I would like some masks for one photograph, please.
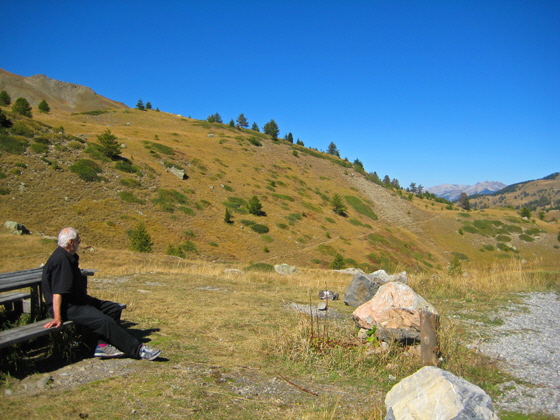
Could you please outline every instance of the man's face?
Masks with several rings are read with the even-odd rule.
[[[71,239],[72,253],[77,253],[79,250],[79,246],[81,242],[81,239],[79,235],[75,238],[77,239]]]

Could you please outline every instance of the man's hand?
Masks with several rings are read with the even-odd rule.
[[[63,325],[62,320],[58,319],[59,320],[55,319],[49,322],[44,325],[44,328],[58,328]]]

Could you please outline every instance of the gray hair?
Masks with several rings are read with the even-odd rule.
[[[71,227],[66,227],[61,230],[58,236],[58,245],[63,248],[67,247],[70,240],[75,240],[78,236],[79,234],[77,230]]]

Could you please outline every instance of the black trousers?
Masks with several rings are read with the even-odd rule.
[[[69,304],[66,310],[66,316],[68,320],[72,320],[77,324],[82,325],[90,329],[107,342],[128,355],[134,357],[138,357],[141,344],[136,338],[131,335],[120,326],[120,318],[122,310],[121,306],[117,303],[91,298],[90,304],[86,305],[79,305]]]

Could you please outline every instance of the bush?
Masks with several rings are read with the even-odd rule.
[[[255,223],[249,226],[254,231],[260,234],[264,234],[269,232],[269,228],[265,225]]]
[[[519,239],[520,239],[526,242],[533,242],[534,240],[534,238],[526,234],[521,234],[520,236],[519,234]]]
[[[4,151],[13,154],[22,154],[26,151],[29,144],[27,140],[23,137],[17,136],[13,136],[5,134],[0,133],[0,151]]]
[[[34,153],[41,154],[46,154],[48,151],[48,146],[44,144],[40,143],[32,143],[30,147],[32,152]]]
[[[11,126],[10,133],[13,135],[17,135],[22,136],[27,138],[31,138],[34,136],[35,132],[25,121],[20,120],[13,123],[12,128]]]
[[[341,254],[337,253],[334,258],[334,260],[330,263],[329,268],[335,270],[344,269],[346,266],[344,259],[344,258]]]
[[[137,165],[133,165],[130,161],[120,160],[115,163],[115,169],[116,169],[123,172],[136,174],[140,176],[142,175],[141,170]]]
[[[141,182],[133,178],[123,178],[121,179],[120,180],[120,184],[127,187],[134,188],[140,188],[141,186]]]
[[[149,253],[152,251],[153,243],[149,234],[146,229],[145,224],[141,223],[134,229],[132,229],[127,232],[129,238],[130,244],[130,250],[143,253]]]
[[[126,202],[133,203],[141,204],[145,204],[146,202],[145,200],[135,197],[133,193],[127,191],[123,191],[118,194],[121,199]]]
[[[102,179],[97,175],[102,172],[101,168],[94,161],[87,159],[80,159],[75,162],[75,164],[70,166],[70,170],[78,175],[83,181],[90,182],[99,181]]]
[[[195,244],[191,241],[188,240],[184,242],[180,247],[183,251],[188,252],[194,253],[198,253],[198,251]]]

